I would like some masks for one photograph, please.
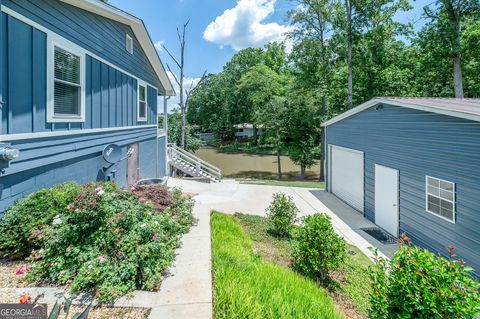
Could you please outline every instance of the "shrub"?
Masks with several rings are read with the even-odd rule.
[[[63,210],[52,218],[47,224],[40,226],[45,235],[38,249],[33,250],[28,260],[32,263],[26,277],[31,281],[41,281],[58,284],[68,284],[73,293],[94,291],[99,301],[110,301],[135,289],[144,289],[151,290],[156,288],[162,277],[163,270],[173,262],[174,250],[178,245],[180,236],[187,231],[193,220],[191,212],[193,205],[191,199],[184,197],[179,190],[172,190],[173,203],[159,214],[151,203],[141,201],[134,193],[123,190],[111,183],[91,183],[83,186],[77,186],[76,195],[70,202],[66,202]],[[29,214],[15,208],[8,213]]]
[[[324,214],[315,214],[305,218],[302,226],[295,231],[293,238],[294,239],[292,249],[293,265],[294,269],[311,278],[318,279],[324,283],[328,282],[330,272],[338,268],[344,261],[346,257],[346,244],[343,238],[337,235],[334,231],[329,217]]]
[[[46,235],[48,229],[47,225],[51,224],[55,216],[62,214],[67,210],[67,206],[73,201],[76,196],[79,189],[78,185],[74,183],[65,183],[52,188],[41,190],[22,199],[8,209],[3,219],[0,220],[0,257],[20,258],[28,255],[32,249],[36,249],[40,247]]]
[[[271,223],[271,231],[276,235],[280,237],[286,237],[290,235],[290,231],[298,213],[298,209],[290,196],[287,196],[281,193],[277,193],[273,195],[273,199],[268,209],[267,215]]]
[[[133,189],[133,193],[138,197],[141,202],[145,202],[150,201],[157,210],[158,211],[162,211],[169,206],[175,201],[169,192],[167,187],[159,185],[149,185],[147,186],[140,186]]]
[[[480,305],[479,282],[472,278],[472,269],[466,266],[463,261],[455,260],[456,256],[453,252],[453,247],[449,248],[450,258],[448,259],[411,245],[407,237],[403,236],[401,246],[394,256],[392,260],[388,261],[377,256],[375,265],[369,270],[372,281],[372,289],[370,295],[370,318],[374,319],[395,318],[409,319],[420,318],[476,318],[480,313]]]

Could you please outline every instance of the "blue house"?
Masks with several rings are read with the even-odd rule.
[[[446,256],[448,246],[455,246],[457,254],[464,259],[480,274],[480,99],[395,98],[376,98],[325,122],[327,189],[396,238],[403,233],[407,234],[415,244]]]
[[[166,166],[166,133],[158,129],[158,98],[171,96],[175,93],[142,20],[98,0],[0,0],[0,134],[0,214],[15,201],[36,190],[67,181],[84,182],[111,179],[123,186],[132,185],[139,179],[165,176]],[[118,163],[114,170],[104,170],[108,165],[101,154],[108,144],[118,144],[123,155],[132,154],[127,159]]]

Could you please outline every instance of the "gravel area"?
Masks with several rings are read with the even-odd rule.
[[[150,314],[150,309],[140,308],[115,308],[103,306],[96,306],[98,307],[93,307],[89,314],[89,319],[137,319],[148,318],[149,312]],[[19,303],[20,296],[15,293],[0,293],[0,303]],[[77,313],[81,313],[87,306],[79,306],[73,305],[70,310],[68,317],[65,317],[66,314],[62,312],[60,318],[65,319],[70,319]],[[48,309],[50,313],[54,305],[52,304],[48,304]]]
[[[25,275],[16,275],[16,270],[26,264],[24,261],[9,261],[0,259],[0,288],[22,288],[24,287],[35,286],[28,283],[24,280]]]

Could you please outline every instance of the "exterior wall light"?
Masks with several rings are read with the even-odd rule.
[[[0,143],[0,160],[5,161],[10,161],[15,159],[19,157],[20,153],[20,151],[7,145],[1,145]]]

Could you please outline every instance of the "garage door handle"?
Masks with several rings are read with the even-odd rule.
[[[397,205],[398,204],[393,204],[393,207],[396,207]]]

